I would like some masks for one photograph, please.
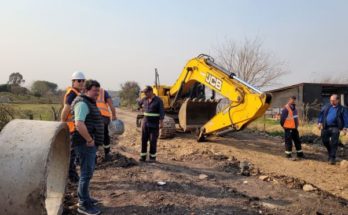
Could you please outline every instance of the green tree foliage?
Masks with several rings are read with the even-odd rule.
[[[136,101],[139,95],[140,91],[140,87],[138,83],[133,81],[128,81],[123,84],[121,84],[121,89],[120,94],[121,104],[122,106],[131,107],[135,105],[136,105]]]
[[[56,94],[57,92],[58,85],[54,83],[46,81],[45,81],[40,80],[36,81],[32,84],[31,89],[32,94],[39,97],[49,95]]]
[[[19,73],[11,73],[9,77],[9,82],[8,80],[7,84],[16,86],[20,86],[21,84],[25,82],[25,80],[24,80],[22,75]]]

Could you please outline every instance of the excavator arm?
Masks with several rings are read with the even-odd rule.
[[[271,101],[271,95],[263,92],[240,79],[234,74],[229,72],[225,69],[214,62],[214,59],[206,55],[201,55],[189,61],[183,70],[178,79],[170,89],[169,94],[171,98],[170,107],[175,108],[181,100],[179,113],[179,125],[184,128],[190,128],[189,122],[193,115],[199,116],[201,114],[206,115],[203,118],[204,123],[196,121],[196,125],[200,123],[199,129],[198,140],[203,141],[207,135],[228,130],[241,130],[248,124],[259,117],[263,115],[269,106]],[[216,102],[213,100],[199,100],[193,101],[187,97],[183,103],[181,99],[184,98],[192,87],[197,83],[202,84],[230,100],[230,104],[225,106],[221,112],[216,113]],[[196,109],[191,107],[196,105]],[[211,110],[215,108],[214,113]]]

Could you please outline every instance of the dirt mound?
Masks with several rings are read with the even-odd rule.
[[[230,158],[228,156],[221,154],[213,154],[215,155],[210,155],[209,158],[217,161],[222,161],[227,160]]]
[[[98,155],[97,160],[98,164],[96,167],[96,169],[104,169],[108,167],[116,167],[127,168],[132,167],[138,165],[137,161],[135,159],[127,157],[119,153],[114,153],[116,154],[111,154],[109,158],[106,161],[103,156]]]
[[[231,173],[235,173],[235,174],[239,172],[240,170],[239,165],[239,161],[233,162],[234,161],[230,161],[222,163],[217,166],[217,169],[220,171]]]
[[[260,173],[259,169],[256,168],[255,169],[253,164],[247,161],[241,161],[237,160],[234,156],[226,161],[219,163],[216,167],[217,170],[229,173],[235,174],[239,174],[243,176],[259,175]]]

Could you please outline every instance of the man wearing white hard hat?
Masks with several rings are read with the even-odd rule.
[[[68,87],[67,88],[64,98],[64,106],[61,113],[61,120],[62,122],[66,122],[69,128],[70,134],[75,130],[75,126],[71,112],[71,105],[75,98],[79,95],[80,95],[83,89],[83,85],[85,81],[85,77],[83,73],[79,71],[72,73],[72,85]],[[77,172],[75,163],[76,155],[74,150],[72,147],[71,152],[70,158],[69,173],[69,180],[74,183],[76,183],[79,181],[79,177]]]

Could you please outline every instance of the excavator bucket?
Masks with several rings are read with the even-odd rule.
[[[183,102],[183,103],[180,108],[179,113],[179,124],[181,128],[185,131],[191,131],[201,127],[213,117],[216,113],[216,109],[218,102],[215,100],[205,100],[201,99],[199,100],[195,99],[191,100],[192,99],[188,99]]]

